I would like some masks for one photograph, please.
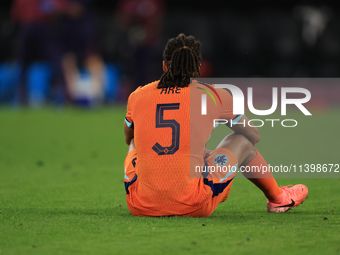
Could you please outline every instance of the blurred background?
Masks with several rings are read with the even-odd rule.
[[[158,79],[162,72],[162,51],[168,39],[176,36],[182,32],[188,35],[194,35],[202,44],[202,77],[316,77],[331,78],[340,76],[340,26],[339,9],[330,1],[325,1],[320,5],[302,1],[284,1],[270,5],[263,5],[258,2],[254,3],[211,1],[145,0],[0,0],[0,105],[39,107],[49,104],[61,106],[68,105],[76,105],[90,107],[125,103],[129,94],[136,88]]]

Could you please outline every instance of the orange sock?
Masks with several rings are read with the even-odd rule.
[[[273,176],[269,169],[268,165],[265,160],[259,152],[255,149],[257,153],[253,160],[249,163],[250,164],[245,165],[250,167],[255,166],[260,167],[262,164],[262,168],[263,166],[267,166],[268,171],[264,173],[260,172],[243,172],[243,175],[252,182],[260,189],[261,189],[264,194],[267,198],[269,200],[273,200],[283,193],[282,192],[281,188],[277,185],[276,181]]]

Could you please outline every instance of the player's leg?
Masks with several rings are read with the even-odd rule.
[[[227,135],[216,148],[225,148],[233,152],[238,160],[239,166],[250,166],[248,167],[257,166],[268,166],[266,162],[259,152],[255,148],[251,142],[244,136],[241,134],[234,134]],[[265,195],[269,199],[267,200],[272,200],[278,197],[282,192],[282,191],[277,184],[271,172],[267,171],[266,173],[243,172],[244,176],[254,183],[258,188],[260,188]]]
[[[251,171],[247,172],[243,171],[243,175],[255,184],[259,188],[260,188],[268,200],[267,209],[270,212],[284,212],[295,206],[296,206],[304,201],[308,194],[308,190],[306,186],[302,185],[296,185],[291,188],[285,187],[280,188],[277,184],[265,160],[259,152],[255,148],[251,142],[243,135],[234,133],[225,137],[216,148],[224,148],[229,150],[234,153],[234,154],[238,160],[240,166],[250,167],[248,169],[260,169],[260,168],[268,170],[257,172]]]

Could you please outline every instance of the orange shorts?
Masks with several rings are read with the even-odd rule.
[[[210,170],[215,169],[208,176],[204,177],[204,173],[202,177],[204,184],[209,186],[211,189],[211,196],[202,203],[202,206],[195,211],[190,213],[183,212],[183,214],[175,214],[178,216],[203,217],[207,217],[212,214],[218,205],[220,203],[224,201],[228,198],[234,177],[235,177],[238,166],[238,162],[236,157],[230,150],[223,148],[218,148],[211,153],[205,160],[205,164]],[[128,188],[137,181],[136,168],[137,151],[134,148],[127,156],[124,163],[124,169],[125,175],[124,180],[125,184],[126,194],[130,194],[130,189]],[[132,199],[131,196],[127,196],[127,202],[129,209],[133,215],[144,216],[144,214],[139,213],[130,204],[129,200]],[[216,172],[219,168],[220,172]]]

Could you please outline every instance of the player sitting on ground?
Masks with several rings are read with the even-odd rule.
[[[220,97],[222,104],[217,106],[208,101],[208,109],[212,109],[208,115],[203,116],[194,112],[200,108],[202,88],[207,86],[194,81],[190,85],[190,78],[200,77],[201,44],[193,37],[182,34],[167,41],[163,54],[163,74],[159,80],[137,89],[129,96],[124,128],[126,142],[129,146],[128,153],[124,163],[126,196],[129,210],[133,215],[142,216],[167,216],[172,215],[202,217],[209,216],[215,209],[219,203],[227,199],[236,173],[230,172],[218,179],[212,175],[206,176],[201,174],[198,179],[191,176],[194,166],[213,166],[222,165],[236,168],[240,166],[268,166],[264,159],[254,146],[260,139],[258,128],[240,125],[235,125],[231,128],[234,132],[223,139],[214,151],[207,151],[205,147],[213,128],[213,119],[231,119],[235,124],[239,121],[248,123],[248,117],[232,114],[232,96],[224,89],[215,89]],[[244,175],[260,189],[268,199],[267,206],[267,212],[285,212],[304,201],[308,193],[307,187],[301,184],[291,187],[286,186],[279,188],[270,171],[265,173],[244,173]]]

